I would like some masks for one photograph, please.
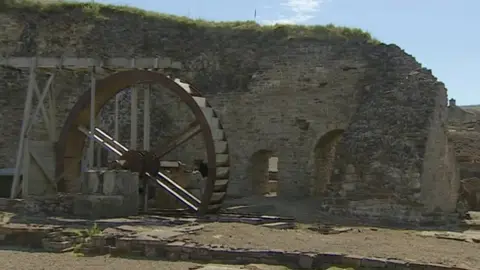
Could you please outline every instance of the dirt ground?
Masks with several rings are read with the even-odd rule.
[[[70,253],[57,254],[56,253],[31,252],[10,250],[0,250],[0,260],[2,264],[2,269],[17,270],[58,270],[73,269],[106,270],[110,269],[121,270],[139,269],[146,270],[154,269],[171,270],[183,270],[194,269],[198,264],[186,262],[169,262],[159,261],[137,260],[118,258],[113,258],[108,256],[88,257],[77,257]]]
[[[88,257],[78,257],[71,253],[52,253],[36,252],[21,250],[0,250],[0,261],[2,264],[2,269],[15,270],[58,270],[73,269],[104,270],[128,270],[132,269],[153,270],[244,270],[288,270],[288,268],[281,266],[257,265],[227,265],[201,264],[186,262],[175,262],[135,259],[129,259],[106,256]],[[340,268],[335,268],[341,270]]]
[[[357,224],[348,222],[346,231],[336,234],[323,234],[308,229],[314,225],[298,224],[297,229],[284,230],[274,229],[239,223],[202,223],[203,228],[195,232],[179,236],[179,240],[228,247],[262,249],[280,249],[289,251],[334,252],[373,257],[397,259],[440,264],[480,270],[480,242],[459,241],[419,235],[420,230],[396,229],[375,227],[371,225],[358,226]],[[138,267],[142,269],[188,269],[199,265],[191,263],[181,263],[141,260],[132,260],[106,257],[80,258],[67,254],[32,253],[0,250],[0,261],[4,263],[5,269],[58,269],[62,268],[81,269],[128,269],[134,267]],[[294,216],[299,220],[307,220],[309,211],[293,203],[276,204],[269,201],[256,204],[254,208],[261,214],[266,215]],[[336,220],[324,221],[330,217],[322,216],[323,224],[338,224]],[[480,239],[480,230],[468,232],[474,234],[476,239]],[[7,222],[9,218],[0,216],[0,221]],[[252,207],[241,211],[252,213]]]
[[[480,270],[480,243],[473,243],[419,236],[417,231],[398,230],[362,227],[353,228],[349,231],[338,234],[325,235],[303,228],[285,231],[238,223],[212,223],[205,225],[204,229],[192,235],[188,235],[184,238],[194,242],[234,247],[262,249],[279,249],[294,251],[338,252],[357,255],[435,263],[453,266],[462,266]]]

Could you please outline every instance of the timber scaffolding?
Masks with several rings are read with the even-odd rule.
[[[207,157],[208,174],[204,187],[198,198],[161,172],[154,176],[147,174],[149,181],[162,188],[192,210],[200,213],[215,212],[219,210],[225,197],[229,179],[229,165],[228,142],[217,114],[198,90],[188,84],[161,74],[164,71],[182,69],[181,63],[167,58],[112,58],[100,60],[91,58],[19,57],[0,58],[0,66],[21,70],[28,69],[29,75],[23,118],[15,165],[14,178],[11,189],[11,198],[17,198],[21,191],[23,197],[31,195],[42,195],[46,192],[55,193],[60,181],[75,170],[75,160],[83,160],[83,151],[76,146],[83,145],[82,140],[65,131],[78,130],[89,139],[86,158],[87,168],[94,167],[95,142],[112,153],[121,156],[130,150],[138,150],[137,141],[138,89],[132,86],[138,83],[148,83],[149,87],[144,89],[143,150],[154,153],[160,158],[166,155],[198,134],[203,135]],[[190,125],[173,139],[154,151],[150,151],[150,83],[157,83],[176,94],[193,112],[195,119]],[[60,70],[81,71],[90,71],[90,90],[82,95],[71,111],[57,139],[56,114],[56,94],[52,87],[55,76]],[[127,88],[131,89],[130,114],[130,148],[125,147],[118,142],[119,132],[118,120],[119,116],[119,98],[116,92]],[[99,110],[98,106],[115,96],[115,109],[114,134],[110,135],[95,127]],[[48,134],[48,141],[37,142],[29,139],[29,133],[33,125],[37,123],[39,113]],[[43,88],[39,87],[36,77],[36,70],[44,70],[50,76]],[[32,180],[31,176],[41,177],[44,181]],[[97,80],[98,74],[104,75],[103,79]],[[38,103],[34,106],[34,95]],[[44,182],[42,187],[38,182]]]
[[[74,71],[90,71],[91,86],[90,88],[92,105],[95,101],[95,83],[97,74],[102,75],[125,70],[142,69],[158,71],[164,69],[181,69],[181,63],[173,61],[168,58],[111,58],[102,60],[91,58],[53,57],[9,57],[0,59],[0,66],[20,70],[29,69],[29,78],[19,142],[16,158],[14,176],[11,189],[11,198],[16,198],[24,188],[23,196],[27,196],[29,187],[28,170],[25,165],[29,166],[31,157],[40,165],[41,170],[47,177],[49,181],[55,188],[59,179],[55,179],[55,173],[51,165],[43,163],[41,158],[34,154],[29,158],[28,140],[29,132],[36,121],[38,114],[41,113],[47,132],[52,147],[57,138],[55,98],[56,94],[51,90],[56,73],[61,70]],[[137,123],[138,95],[138,90],[132,87],[131,114],[131,145],[136,148],[137,136],[136,127]],[[36,80],[37,69],[49,72],[49,77],[41,92]],[[144,119],[144,150],[149,148],[149,139],[150,123],[149,114],[146,113]],[[89,143],[87,165],[89,167],[93,166],[94,154],[94,140],[89,137]],[[119,133],[118,128],[118,106],[119,100],[117,95],[115,99],[115,126],[114,139],[118,139]],[[95,107],[91,105],[90,118],[90,135],[95,133]],[[149,89],[145,89],[145,109],[149,111],[150,100]],[[35,94],[37,101],[36,106],[32,103]],[[54,164],[54,159],[46,161]],[[22,185],[20,184],[22,174],[23,178]]]

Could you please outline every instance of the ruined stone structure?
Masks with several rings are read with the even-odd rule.
[[[475,106],[466,106],[468,107],[457,106],[454,99],[450,99],[450,103],[448,109],[448,123],[449,129],[448,136],[452,146],[454,147],[456,159],[462,185],[461,194],[465,197],[460,199],[469,205],[469,209],[476,210],[480,210],[480,193],[477,197],[477,192],[480,191],[480,181],[477,180],[480,176],[480,110]]]
[[[453,151],[447,141],[447,94],[444,85],[412,57],[397,46],[373,43],[367,34],[332,28],[290,28],[286,26],[263,28],[251,23],[223,25],[211,25],[105,7],[73,5],[69,4],[40,9],[19,6],[2,10],[0,14],[0,55],[8,56],[143,57],[165,56],[181,62],[183,67],[175,76],[196,86],[206,96],[220,116],[229,141],[232,171],[229,192],[230,196],[245,196],[255,193],[258,171],[267,171],[269,157],[278,157],[278,196],[288,198],[319,197],[334,209],[348,209],[357,213],[400,219],[412,219],[416,214],[436,211],[450,213],[455,210],[458,194],[459,183]],[[6,68],[0,68],[0,138],[0,167],[13,167],[22,113],[26,74]],[[88,75],[64,71],[57,76],[55,87],[63,103],[58,104],[61,113],[66,114],[80,93],[88,89]],[[157,139],[169,132],[169,117],[182,115],[182,108],[161,94],[154,106],[158,115],[152,115],[152,126],[158,126]],[[60,114],[57,125],[61,126],[64,120]]]

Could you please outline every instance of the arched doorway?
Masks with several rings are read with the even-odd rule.
[[[274,157],[272,152],[268,150],[261,150],[254,153],[250,159],[249,170],[248,170],[251,187],[252,194],[254,195],[277,196],[277,187],[278,161],[278,157]]]
[[[330,179],[334,169],[334,165],[336,152],[336,147],[343,134],[344,130],[340,129],[336,129],[328,132],[323,135],[317,142],[314,148],[314,165],[313,178],[311,182],[310,194],[313,196],[323,194],[327,186],[330,182]]]

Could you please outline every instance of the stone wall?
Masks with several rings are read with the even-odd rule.
[[[398,47],[392,45],[374,48],[366,56],[370,63],[368,71],[360,83],[363,85],[358,107],[343,135],[338,148],[337,168],[339,172],[331,178],[337,197],[351,204],[357,201],[366,201],[368,205],[377,204],[389,208],[391,204],[421,205],[425,204],[429,212],[438,207],[448,211],[453,211],[456,203],[449,200],[446,202],[436,196],[456,197],[456,169],[447,155],[446,118],[446,90],[443,84],[439,83],[429,70],[423,69],[412,56],[407,55]]]
[[[471,183],[466,186],[464,181],[476,177],[480,177],[480,111],[478,110],[478,106],[457,106],[455,100],[456,99],[450,99],[450,103],[448,107],[448,138],[455,154],[455,162],[459,171],[459,179],[461,179],[461,185],[463,190],[480,189],[477,181],[477,186],[473,188]],[[471,199],[462,197],[468,193],[461,192],[459,200],[462,201],[472,201]],[[474,203],[469,203],[470,207],[474,206]],[[470,208],[470,210],[476,210],[476,205],[474,208]],[[469,192],[475,195],[475,192]]]
[[[98,8],[94,10],[76,5],[59,5],[50,9],[10,8],[0,14],[2,26],[0,54],[12,56],[140,57],[166,56],[183,63],[183,69],[173,75],[192,83],[203,92],[219,114],[228,138],[232,164],[230,194],[245,195],[251,193],[252,184],[247,173],[252,155],[264,149],[278,158],[278,194],[287,197],[303,197],[309,194],[316,181],[317,163],[314,150],[322,136],[333,130],[345,130],[334,153],[328,153],[338,161],[327,164],[335,164],[328,196],[340,200],[388,199],[390,203],[428,203],[427,209],[435,208],[439,202],[425,199],[432,194],[421,193],[438,180],[441,187],[448,189],[447,177],[434,178],[429,172],[435,166],[441,175],[449,175],[451,168],[443,165],[447,145],[443,123],[446,106],[446,90],[428,70],[423,69],[415,59],[394,45],[375,45],[369,42],[364,34],[351,34],[347,40],[340,30],[331,28],[289,28],[285,26],[266,28],[247,24],[239,25],[214,26],[167,17],[159,17],[110,8]],[[0,165],[6,167],[13,166],[22,113],[26,74],[0,67],[2,99],[2,116],[9,115],[8,121],[1,121]],[[65,115],[79,93],[88,89],[88,77],[82,73],[75,74],[62,72],[56,82],[59,98],[58,126],[62,125]],[[186,114],[173,103],[160,97],[152,125],[166,127]],[[344,190],[346,167],[354,168],[353,179],[348,191]],[[161,133],[175,128],[159,128],[151,136],[166,137]],[[438,150],[433,154],[425,154],[430,147]],[[445,189],[446,196],[454,191]],[[451,209],[451,205],[445,205],[444,209]],[[107,129],[110,124],[104,119]]]

